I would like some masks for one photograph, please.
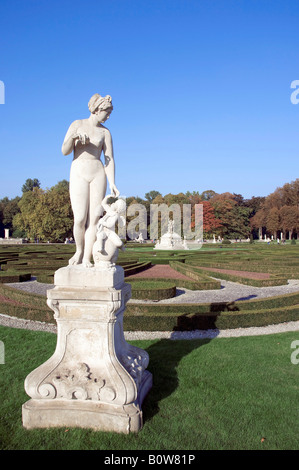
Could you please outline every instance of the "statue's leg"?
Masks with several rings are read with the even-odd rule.
[[[89,189],[89,210],[87,227],[85,235],[85,246],[83,260],[83,264],[87,267],[91,267],[91,259],[93,246],[96,240],[96,236],[97,226],[99,219],[103,212],[103,207],[102,209],[101,203],[105,196],[106,190],[106,176],[103,168],[96,176],[90,184]]]
[[[111,232],[110,231],[109,236],[110,239],[117,248],[120,248],[122,245],[123,244],[121,239],[119,237],[115,232]]]
[[[68,261],[70,265],[80,264],[82,261],[84,250],[84,242],[85,230],[86,222],[88,214],[89,192],[89,183],[79,176],[76,171],[71,172],[70,185],[70,196],[72,208],[74,216],[74,223],[73,232],[76,245],[76,252],[74,256]]]
[[[97,233],[97,236],[96,236],[99,248],[99,251],[102,252],[104,251],[104,240],[108,239],[107,238],[107,234],[103,231],[99,233]]]

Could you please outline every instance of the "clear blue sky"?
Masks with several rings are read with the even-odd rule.
[[[112,95],[114,110],[107,124],[113,137],[116,168],[116,183],[122,195],[143,197],[149,190],[159,190],[162,194],[211,189],[219,193],[228,192],[241,193],[245,198],[268,195],[278,187],[299,177],[299,106],[291,103],[291,81],[299,79],[299,2],[294,0],[60,0],[0,0],[0,79],[5,83],[5,104],[0,104],[0,143],[1,173],[0,198],[21,195],[21,187],[27,178],[38,178],[43,188],[51,187],[63,179],[68,179],[72,156],[62,156],[61,145],[68,127],[73,120],[88,117],[88,99],[95,93]]]

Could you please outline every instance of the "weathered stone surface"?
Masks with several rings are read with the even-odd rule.
[[[152,386],[152,376],[146,369],[150,360],[146,351],[128,344],[125,340],[123,332],[123,317],[125,306],[131,295],[131,286],[123,282],[117,287],[97,287],[98,276],[103,276],[94,268],[83,268],[80,287],[77,266],[70,266],[66,269],[62,268],[56,278],[61,282],[48,292],[48,304],[55,313],[57,324],[57,345],[53,356],[47,361],[29,374],[25,381],[25,391],[32,398],[23,405],[23,424],[27,429],[43,427],[88,427],[94,429],[127,433],[140,431],[143,423],[141,405],[144,398]],[[120,280],[122,268],[118,267],[117,274]],[[89,287],[85,289],[86,281],[85,272],[88,277]]]

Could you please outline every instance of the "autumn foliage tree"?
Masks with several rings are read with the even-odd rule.
[[[198,192],[188,193],[185,194],[188,196],[188,201],[193,207],[197,204],[202,204],[203,208],[203,234],[204,238],[210,238],[214,234],[218,234],[221,228],[222,228],[222,224],[220,220],[215,215],[215,210],[211,203],[210,203],[209,199],[217,193],[210,191],[206,191],[205,193],[209,193],[210,197],[205,199],[203,195],[204,193],[200,194]],[[193,210],[191,221],[191,228],[194,229],[195,223],[195,214]]]
[[[293,232],[297,232],[299,228],[299,209],[297,205],[293,205],[289,206],[288,205],[284,205],[280,210],[280,215],[281,227],[283,231],[285,237],[286,239],[286,232],[288,232],[289,238],[293,238],[292,237]]]
[[[278,188],[272,193],[266,197],[264,202],[261,207],[252,218],[251,221],[252,227],[259,227],[261,234],[261,231],[269,236],[277,237],[279,232],[283,234],[283,237],[291,239],[299,230],[299,179],[296,180],[283,186]]]
[[[146,215],[146,226],[143,230],[145,236],[147,231],[150,236],[151,210],[152,205],[166,205],[169,209],[173,205],[180,209],[174,214],[179,214],[182,229],[184,225],[184,209],[186,204],[191,205],[191,233],[195,228],[195,206],[201,203],[203,210],[203,238],[210,238],[214,235],[226,238],[248,238],[252,232],[256,234],[259,230],[258,237],[269,236],[278,237],[282,232],[284,237],[291,239],[299,232],[299,179],[277,189],[266,197],[254,197],[245,200],[242,195],[228,192],[219,194],[212,190],[200,192],[196,191],[176,194],[169,193],[164,196],[158,191],[154,190],[145,194],[145,199],[135,196],[126,198],[127,208],[127,226],[135,220],[134,204],[142,205]],[[4,197],[0,202],[0,230],[6,227],[13,229],[15,236],[26,236],[31,239],[38,239],[42,241],[64,241],[66,237],[72,236],[73,218],[69,195],[69,183],[65,180],[46,190],[40,188],[39,180],[28,179],[22,187],[23,195],[12,200]],[[158,219],[160,234],[164,219],[160,214]],[[165,215],[171,218],[175,215],[171,212]],[[141,229],[136,223],[136,233]],[[184,236],[183,229],[180,236]]]

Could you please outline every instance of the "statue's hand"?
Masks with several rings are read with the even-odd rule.
[[[76,146],[79,142],[83,145],[89,143],[89,136],[85,133],[78,133],[74,135],[75,144]]]
[[[111,188],[111,195],[114,197],[118,197],[120,193],[114,184],[112,184],[110,190]]]

